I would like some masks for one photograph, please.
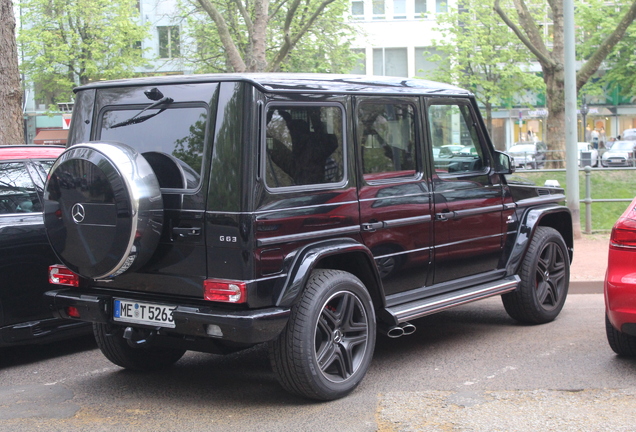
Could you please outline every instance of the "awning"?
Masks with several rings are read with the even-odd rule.
[[[67,142],[68,130],[58,129],[51,129],[47,130],[43,130],[39,131],[34,139],[34,144],[61,144],[65,145]]]

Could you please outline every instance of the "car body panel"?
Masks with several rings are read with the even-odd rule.
[[[610,240],[607,271],[604,283],[604,293],[607,316],[613,328],[636,337],[636,209],[636,199],[634,199],[616,223]],[[622,241],[618,242],[614,240],[614,232],[617,228],[624,232],[620,235]]]

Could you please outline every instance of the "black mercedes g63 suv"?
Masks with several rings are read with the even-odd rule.
[[[285,389],[310,398],[327,400],[345,396],[359,384],[371,363],[377,330],[395,338],[416,330],[408,321],[471,301],[501,294],[506,311],[519,322],[546,323],[558,316],[567,295],[573,242],[571,218],[561,189],[508,184],[505,175],[514,171],[509,156],[493,149],[473,94],[452,86],[421,80],[378,77],[278,74],[229,74],[147,78],[95,83],[78,88],[67,148],[53,166],[46,186],[44,218],[49,241],[63,264],[51,267],[51,281],[68,287],[46,293],[55,316],[92,322],[99,347],[107,358],[124,369],[147,370],[171,366],[188,350],[223,354],[267,341],[274,372]]]

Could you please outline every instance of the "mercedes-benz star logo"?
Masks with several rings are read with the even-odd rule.
[[[74,222],[78,224],[84,221],[85,217],[85,209],[82,204],[78,203],[74,204],[71,210],[72,220],[73,218]]]

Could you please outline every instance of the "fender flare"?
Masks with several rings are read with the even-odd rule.
[[[313,269],[318,268],[319,263],[326,258],[346,255],[357,255],[357,260],[341,261],[342,265],[328,267],[348,271],[360,278],[367,288],[376,305],[376,309],[385,307],[386,303],[378,270],[371,252],[365,245],[351,238],[336,238],[309,244],[288,255],[285,267],[288,268],[287,275],[279,290],[275,304],[280,307],[291,307],[299,297]],[[361,268],[363,274],[350,270],[352,266],[361,265],[365,266]]]
[[[546,205],[539,207],[534,207],[527,210],[522,216],[516,236],[514,244],[506,265],[506,275],[510,276],[516,274],[538,226],[549,226],[556,229],[560,232],[568,248],[569,258],[571,263],[573,256],[573,240],[572,219],[570,210],[566,206],[560,205]],[[563,217],[559,218],[562,222],[557,224],[552,221],[548,221],[551,215],[556,215],[563,214],[567,216],[567,220],[563,222]]]

